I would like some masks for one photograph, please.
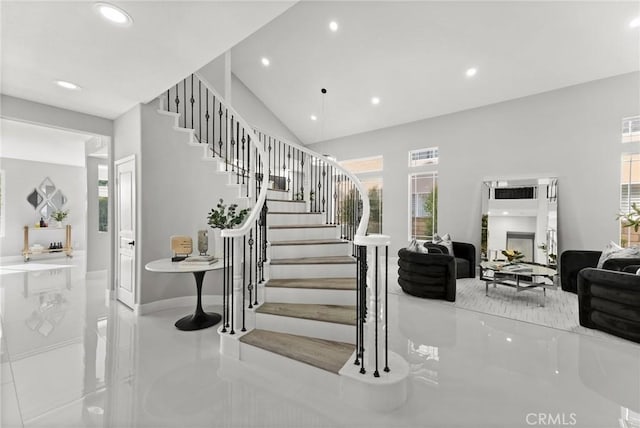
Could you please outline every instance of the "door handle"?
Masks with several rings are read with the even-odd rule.
[[[132,246],[135,245],[135,241],[131,241],[127,244]]]

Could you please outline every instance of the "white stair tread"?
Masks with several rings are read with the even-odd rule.
[[[314,289],[346,290],[356,290],[356,280],[354,276],[353,278],[303,278],[281,279],[271,279],[266,283],[266,287],[285,288]]]
[[[327,256],[323,257],[308,257],[292,258],[272,259],[270,262],[271,265],[293,265],[316,264],[355,264],[356,262],[354,258],[349,256]]]
[[[257,308],[256,312],[259,314],[266,314],[296,318],[333,323],[337,324],[352,325],[356,325],[356,311],[355,306],[347,305],[308,304],[296,303],[286,303],[266,302]]]
[[[269,229],[284,229],[317,228],[336,228],[336,225],[326,224],[303,224],[301,225],[295,224],[293,225],[279,225],[269,226]]]
[[[270,246],[280,246],[303,245],[314,245],[337,244],[348,244],[349,241],[344,240],[340,239],[308,239],[306,240],[292,240],[274,241],[270,241]]]
[[[355,346],[351,344],[322,339],[265,330],[256,329],[239,338],[241,342],[251,345],[318,368],[337,374],[353,354]]]

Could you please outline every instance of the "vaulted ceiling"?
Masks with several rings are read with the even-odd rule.
[[[335,1],[315,2],[303,0],[243,41],[232,50],[232,70],[284,123],[302,142],[309,143],[367,131],[517,98],[633,71],[640,70],[640,27],[632,28],[629,23],[640,15],[640,2],[546,1],[470,1],[347,2]],[[469,79],[465,73],[470,68],[477,68],[477,74]],[[332,20],[339,25],[335,33],[328,27]],[[379,97],[381,103],[372,106],[371,97]],[[263,56],[270,61],[268,68],[260,63]],[[327,95],[321,95],[321,88],[327,88]]]

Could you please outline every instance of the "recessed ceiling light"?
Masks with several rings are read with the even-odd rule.
[[[477,68],[470,68],[466,70],[466,76],[468,77],[472,77],[476,75],[477,73]]]
[[[380,102],[380,98],[378,97],[372,97],[371,99],[371,103],[374,105],[378,105]]]
[[[508,337],[506,339],[507,342],[512,342],[512,338]]]
[[[507,215],[510,213],[507,211],[503,211],[502,215],[503,213],[503,215]]]
[[[108,3],[104,3],[100,2],[95,4],[95,7],[101,15],[102,17],[115,24],[122,26],[127,26],[132,24],[133,20],[129,14],[122,9],[118,7]]]
[[[636,17],[636,18],[632,20],[629,24],[629,27],[632,28],[636,28],[640,27],[640,17]]]
[[[268,58],[264,57],[261,59],[262,65],[266,67],[270,65],[270,62]]]
[[[336,32],[338,29],[338,23],[336,21],[332,21],[329,23],[329,27],[331,31]]]
[[[71,82],[59,80],[55,81],[55,83],[61,87],[70,90],[79,90],[82,88],[81,87]]]
[[[310,118],[312,121],[316,121],[317,120],[317,116],[313,115],[311,115]]]

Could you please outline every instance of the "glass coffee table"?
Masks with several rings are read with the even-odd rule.
[[[502,285],[514,288],[519,292],[539,288],[543,289],[542,307],[545,307],[546,293],[547,288],[557,289],[555,278],[558,270],[545,266],[528,263],[513,263],[490,261],[482,261],[480,265],[481,272],[480,279],[485,281],[485,295],[488,296],[489,284],[498,285]]]

